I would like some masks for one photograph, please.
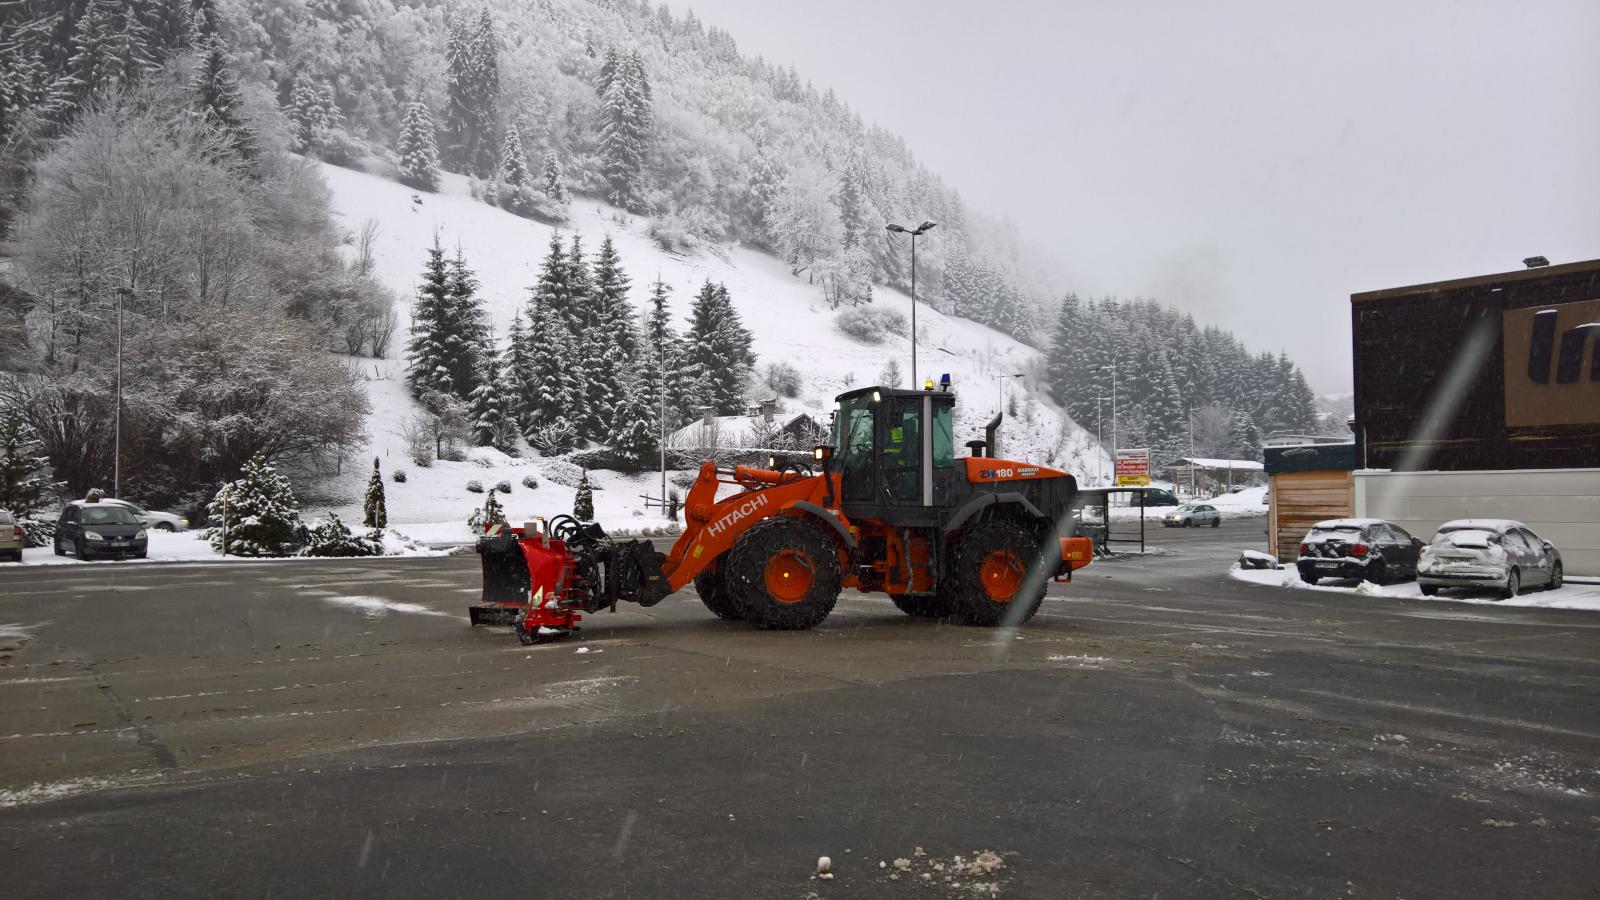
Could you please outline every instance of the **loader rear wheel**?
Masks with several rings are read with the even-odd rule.
[[[742,618],[739,608],[729,595],[720,568],[714,564],[695,577],[694,584],[703,604],[719,618],[727,620],[734,620]]]
[[[741,537],[724,559],[728,593],[749,623],[768,629],[804,629],[816,626],[832,612],[839,594],[841,577],[838,555],[832,540],[813,524],[802,519],[782,517],[758,522]]]
[[[1015,522],[996,520],[977,524],[964,530],[956,539],[951,566],[941,592],[964,623],[979,626],[1020,625],[1037,613],[1049,582],[1042,575],[1032,587],[1027,573],[1039,554],[1039,540],[1030,530]]]

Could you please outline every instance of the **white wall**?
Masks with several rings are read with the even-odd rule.
[[[1559,549],[1568,575],[1600,576],[1600,469],[1555,469],[1541,470],[1394,473],[1384,470],[1359,470],[1354,473],[1355,516],[1387,519],[1426,541],[1443,522],[1459,518],[1503,518],[1520,520]]]

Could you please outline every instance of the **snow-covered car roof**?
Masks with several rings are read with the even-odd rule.
[[[1348,518],[1342,519],[1327,520],[1315,523],[1311,528],[1316,529],[1345,529],[1354,528],[1358,529],[1377,524],[1387,524],[1385,520],[1373,518]]]
[[[1446,522],[1439,527],[1438,532],[1469,529],[1502,532],[1509,528],[1528,528],[1525,524],[1517,520],[1501,519],[1474,519],[1459,519]]]

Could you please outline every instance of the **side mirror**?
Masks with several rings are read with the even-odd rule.
[[[1545,539],[1542,543],[1543,548],[1547,551],[1554,551],[1555,549],[1553,543]]]

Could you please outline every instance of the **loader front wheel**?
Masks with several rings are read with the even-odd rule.
[[[1029,578],[1029,567],[1035,564],[1039,551],[1039,542],[1032,532],[1016,522],[994,520],[976,524],[964,530],[956,539],[952,561],[941,594],[952,604],[958,617],[967,624],[982,626],[1019,625],[1030,619],[1038,610],[1048,585],[1048,577]]]
[[[719,567],[714,564],[695,577],[694,584],[703,604],[719,618],[727,620],[734,620],[742,618],[739,607],[730,597]]]
[[[837,602],[841,579],[838,553],[831,539],[815,525],[802,519],[783,517],[761,521],[752,526],[727,555],[724,569],[728,593],[746,620],[761,628],[790,630],[813,628],[829,615]]]

